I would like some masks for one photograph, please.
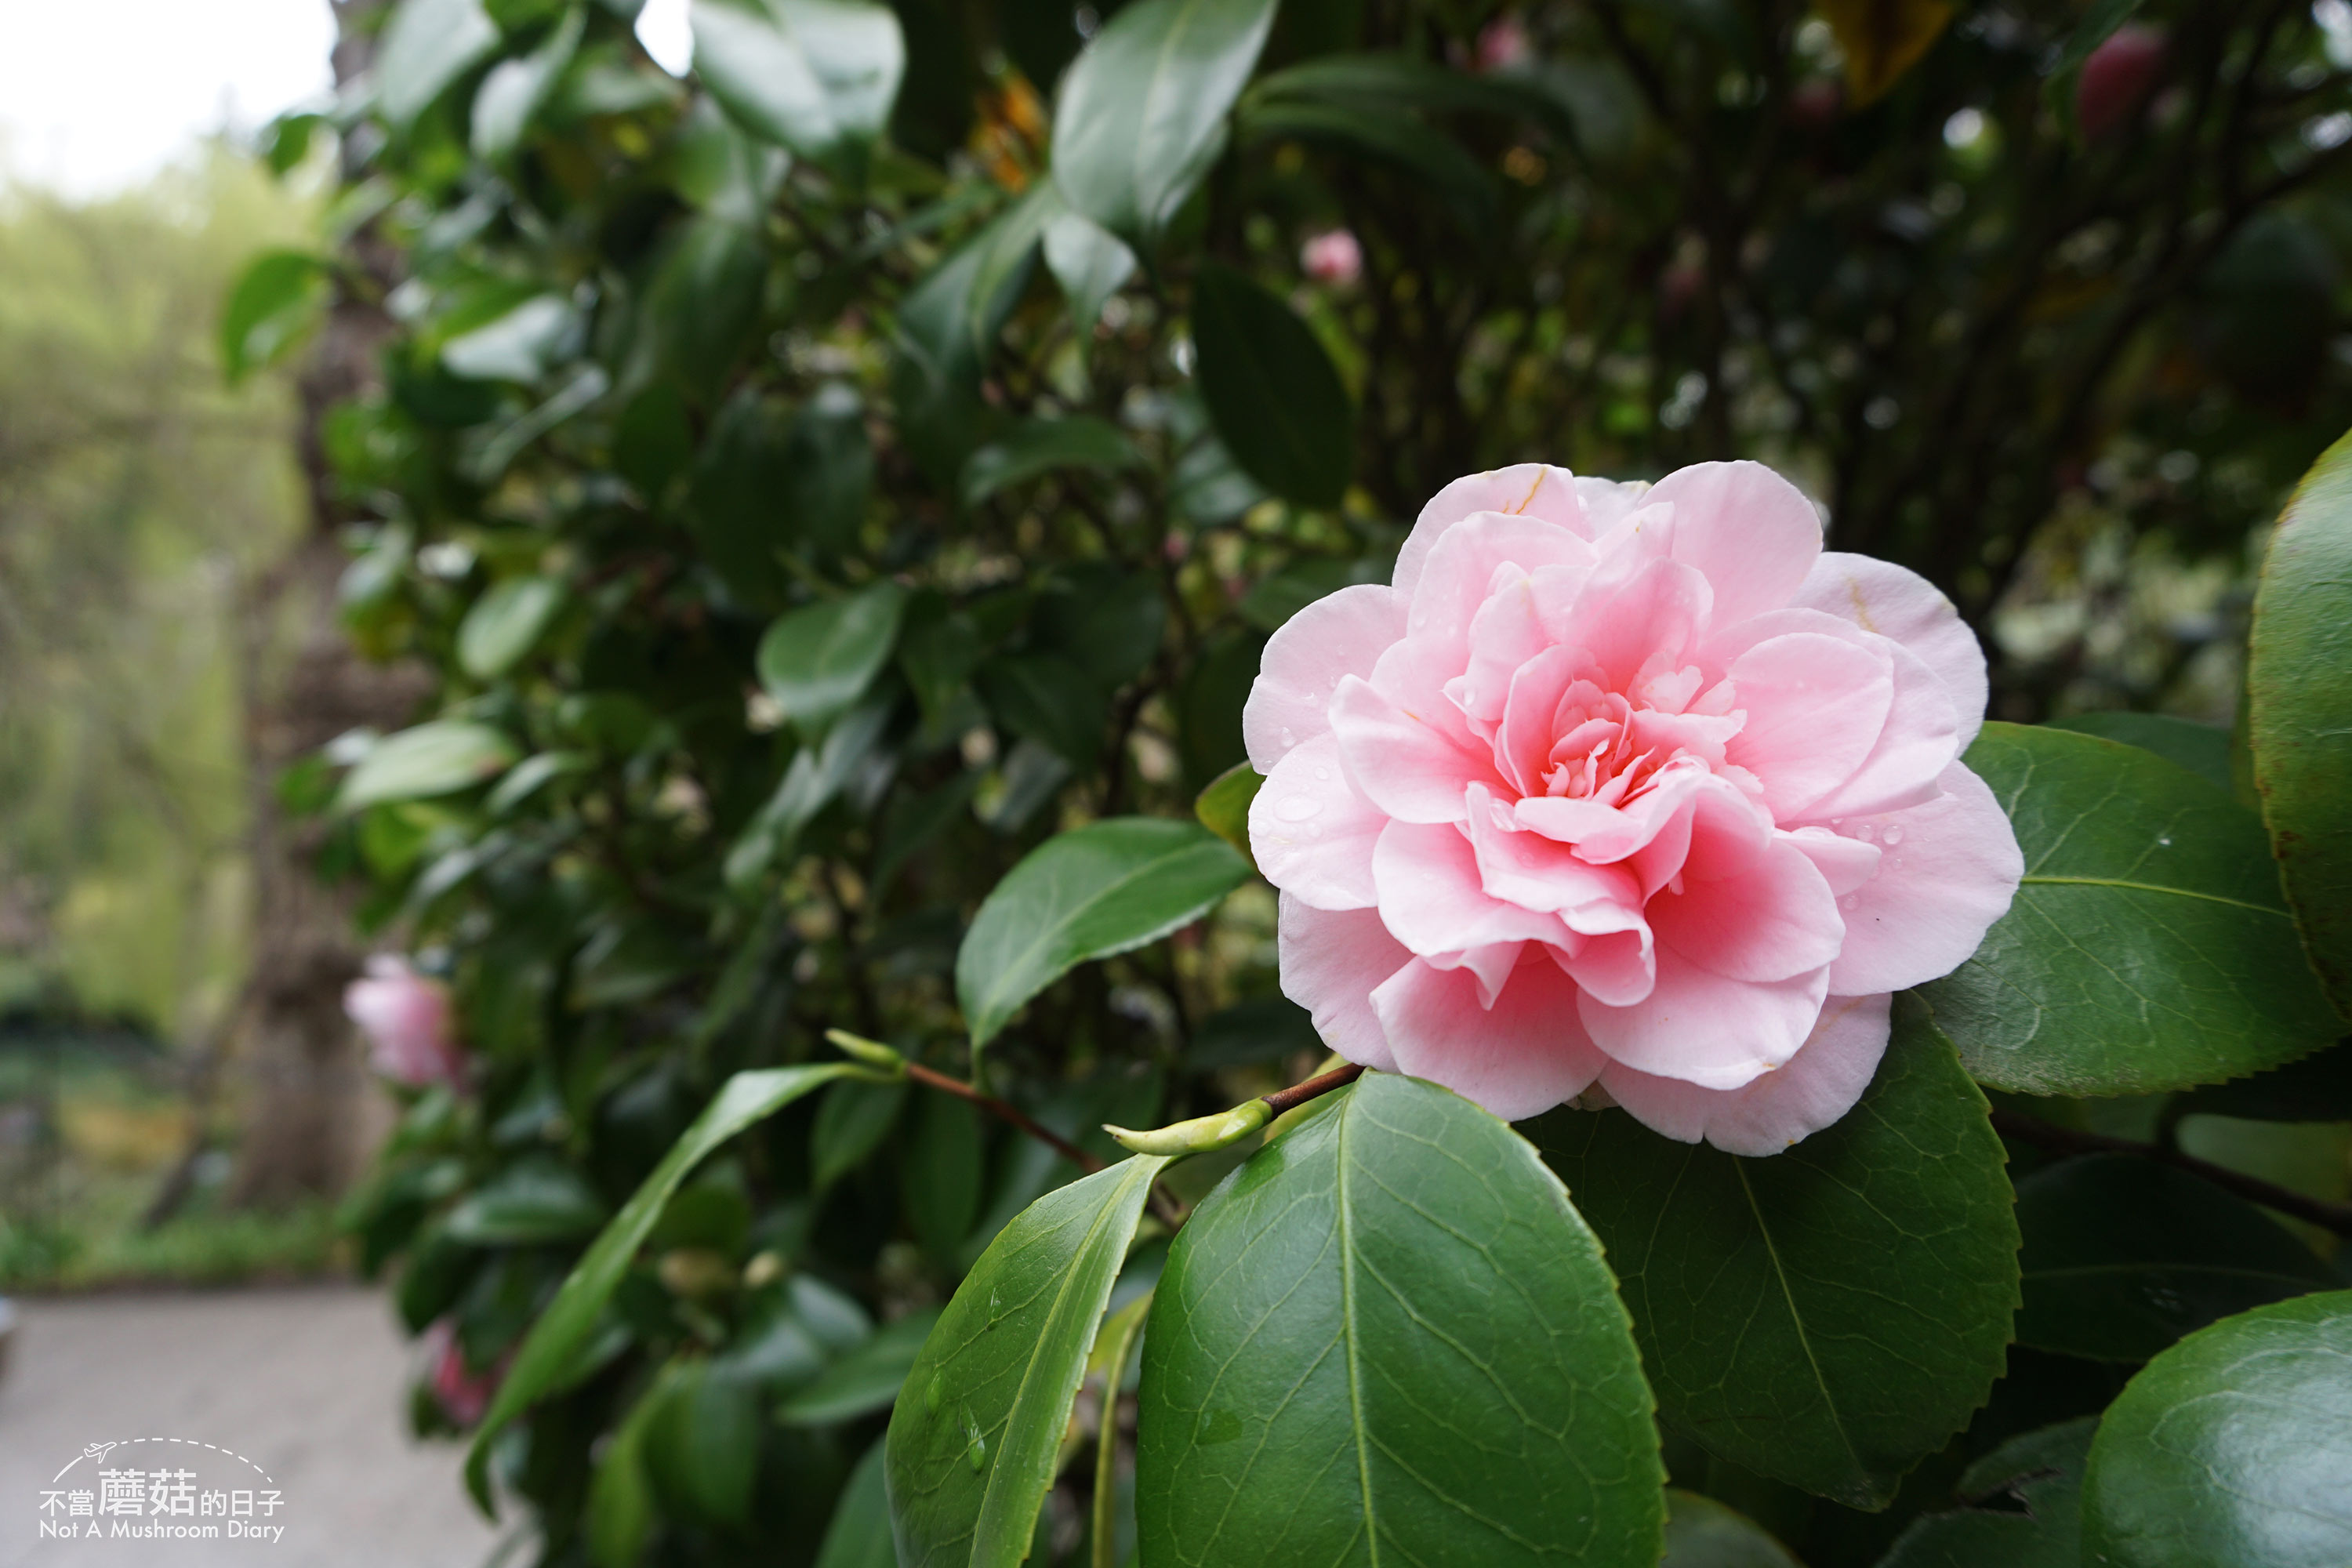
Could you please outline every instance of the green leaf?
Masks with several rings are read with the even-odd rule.
[[[1954,1490],[1966,1508],[1918,1518],[1898,1540],[1878,1568],[2077,1568],[2084,1562],[2080,1544],[2080,1496],[2084,1464],[2098,1422],[2091,1416],[2014,1437],[1968,1468]]]
[[[2016,1326],[2017,1342],[2033,1348],[2100,1360],[2139,1362],[2154,1356],[2186,1333],[2256,1305],[2328,1287],[2336,1279],[2310,1250],[2262,1211],[2182,1170],[2120,1152],[2071,1159],[2038,1172],[2017,1184],[2022,1300]]]
[[[646,1419],[640,1444],[644,1468],[666,1512],[692,1523],[741,1527],[748,1523],[760,1446],[761,1418],[756,1385],[748,1378],[730,1375],[707,1360],[682,1363],[653,1396],[657,1402]]]
[[[1402,54],[1368,53],[1319,56],[1261,78],[1249,90],[1250,108],[1289,99],[1339,104],[1367,111],[1391,113],[1402,108],[1517,116],[1543,124],[1568,143],[1579,139],[1575,119],[1558,94],[1532,77],[1506,72],[1472,74]]]
[[[547,100],[577,50],[587,20],[584,9],[574,4],[541,46],[526,57],[503,60],[492,68],[477,90],[471,111],[471,143],[477,158],[498,163],[513,154],[536,114]]]
[[[1125,242],[1087,217],[1073,212],[1060,212],[1047,222],[1043,232],[1043,249],[1046,265],[1066,299],[1082,353],[1090,348],[1106,303],[1138,270],[1137,258]]]
[[[976,508],[999,490],[1058,469],[1078,468],[1106,473],[1139,466],[1142,458],[1122,431],[1107,421],[1089,416],[1024,419],[996,440],[975,450],[963,466],[961,489],[964,506]]]
[[[478,0],[404,0],[384,31],[375,66],[376,104],[383,118],[396,129],[405,128],[451,84],[498,48],[501,34]]]
[[[2225,792],[2231,791],[2230,734],[2226,729],[2164,715],[2123,711],[2082,714],[2049,721],[2048,727],[2093,735],[2147,750],[2194,773]]]
[[[1671,1488],[1665,1492],[1668,1510],[1664,1555],[1657,1568],[1803,1568],[1774,1536],[1739,1512],[1705,1495]]]
[[[528,298],[482,324],[449,339],[441,348],[442,365],[454,375],[478,380],[503,380],[527,384],[538,381],[563,353],[579,327],[578,313],[563,297],[550,293]]]
[[[1249,838],[1248,819],[1249,809],[1265,778],[1244,761],[1226,770],[1200,793],[1193,805],[1196,816],[1206,826],[1255,864]]]
[[[537,575],[507,579],[493,585],[478,599],[460,624],[457,636],[457,660],[466,672],[479,680],[489,680],[506,673],[530,652],[563,605],[565,588],[559,579]]]
[[[467,721],[433,721],[379,740],[345,778],[338,793],[336,809],[346,814],[374,805],[433,797],[472,787],[501,773],[518,759],[519,750],[504,733],[487,725]]]
[[[636,1568],[656,1521],[656,1510],[643,1458],[643,1436],[648,1418],[659,1406],[668,1379],[674,1373],[674,1364],[662,1367],[650,1389],[625,1415],[596,1459],[586,1499],[584,1525],[590,1559],[600,1568]]]
[[[1986,1102],[1914,996],[1897,996],[1893,1038],[1872,1087],[1843,1120],[1774,1157],[1746,1159],[1661,1138],[1621,1112],[1556,1111],[1531,1127],[1609,1252],[1632,1311],[1664,1419],[1724,1459],[1855,1507],[1885,1507],[1903,1474],[1961,1427],[2000,1375],[2017,1294],[2017,1232],[2002,1147],[1990,1124]]]
[[[2220,790],[2140,748],[2057,730],[1989,723],[1965,758],[2005,806],[2024,855],[2025,875],[2013,904],[1969,962],[1920,991],[1979,1081],[2026,1093],[2112,1095],[2184,1088],[2276,1067],[2332,1041],[2341,1027],[2305,961],[2257,819]]]
[[[905,42],[896,13],[885,6],[845,0],[695,0],[690,12],[696,70],[721,105],[751,132],[811,160],[855,175],[862,172],[866,150],[887,124],[905,68]]]
[[[906,605],[906,590],[886,578],[856,593],[793,611],[773,622],[761,640],[756,667],[763,689],[803,734],[818,735],[860,699],[890,658]]]
[[[1245,84],[1265,43],[1276,9],[1273,0],[1138,0],[1114,14],[1068,70],[1055,109],[1051,160],[1055,182],[1072,208],[1139,248],[1149,251],[1225,144],[1225,117]]]
[[[908,1091],[904,1080],[873,1083],[851,1080],[836,1085],[822,1101],[811,1136],[812,1183],[820,1192],[864,1163],[896,1122]]]
[[[1005,728],[1042,745],[1078,767],[1091,767],[1100,754],[1108,708],[1106,695],[1081,665],[1059,653],[1045,652],[992,658],[982,668],[977,679],[990,709]]]
[[[940,1316],[940,1309],[929,1307],[887,1324],[777,1407],[776,1417],[787,1425],[821,1426],[850,1420],[887,1408],[897,1397],[921,1347]]]
[[[977,1219],[985,1172],[982,1132],[976,1110],[963,1100],[935,1092],[919,1100],[915,1131],[905,1146],[900,1191],[917,1238],[936,1258],[951,1258]]]
[[[475,1246],[528,1245],[565,1240],[595,1229],[607,1219],[606,1206],[583,1177],[570,1168],[539,1159],[515,1163],[470,1193],[452,1209],[443,1224],[444,1234],[455,1240]]]
[[[1026,857],[989,893],[963,940],[957,962],[957,991],[975,1049],[990,1041],[1025,1003],[1079,963],[1108,957],[1150,943],[1202,917],[1251,873],[1247,860],[1196,823],[1127,816],[1099,821],[1054,837]]]
[[[2308,952],[2338,1010],[2352,1018],[2352,816],[2344,806],[2352,791],[2352,437],[2326,452],[2293,496],[2270,542],[2255,601],[2247,669],[2253,773],[2286,893]]]
[[[678,227],[647,289],[641,309],[635,374],[673,374],[698,397],[708,398],[720,386],[755,333],[768,268],[767,249],[759,229],[712,212],[694,216]]]
[[[280,250],[263,253],[247,265],[225,301],[219,330],[219,345],[226,379],[234,385],[253,371],[273,363],[322,318],[331,291],[331,268],[320,258],[304,252]]]
[[[793,759],[775,793],[758,812],[731,847],[723,865],[723,874],[730,888],[747,891],[772,865],[793,847],[800,833],[842,790],[877,743],[889,718],[889,703],[877,700],[856,709],[831,728],[818,744],[803,746]]]
[[[1041,182],[1010,207],[1000,213],[905,297],[898,310],[891,387],[904,441],[927,475],[943,489],[952,489],[969,455],[979,443],[988,410],[978,391],[982,374],[1005,321],[1024,289],[1045,226],[1061,207],[1050,184]]]
[[[1276,100],[1249,105],[1236,118],[1237,133],[1244,144],[1294,141],[1387,163],[1424,189],[1441,197],[1475,239],[1484,239],[1495,227],[1501,212],[1501,192],[1494,175],[1454,139],[1390,105],[1374,106]]]
[[[839,1497],[814,1568],[898,1568],[887,1489],[886,1439],[877,1439],[854,1470]]]
[[[2179,1114],[2204,1114],[2256,1121],[2288,1122],[2352,1122],[2352,1039],[2313,1056],[2259,1075],[2189,1091],[2174,1103]]]
[[[2117,1568],[2336,1568],[2352,1560],[2352,1292],[2340,1291],[2272,1304],[2218,1323],[2183,1340],[2143,1368],[2107,1410],[2093,1445],[2083,1487],[2083,1562]]]
[[[556,1387],[676,1189],[700,1161],[739,1133],[824,1084],[860,1071],[851,1063],[828,1064],[740,1072],[731,1077],[588,1248],[517,1351],[468,1450],[466,1480],[478,1503],[491,1510],[487,1464],[489,1448],[498,1433],[541,1396]]]
[[[1004,1228],[978,1260],[920,1351],[891,1416],[887,1463],[898,1563],[906,1568],[1015,1568],[1028,1554],[1037,1513],[1054,1478],[1056,1458],[1098,1324],[1163,1157],[1136,1156],[1045,1195]]]
[[[1138,1429],[1137,1510],[1147,1563],[1475,1563],[1486,1568],[1544,1562],[1648,1565],[1658,1559],[1664,1520],[1657,1438],[1636,1347],[1599,1244],[1528,1143],[1472,1103],[1421,1080],[1372,1073],[1256,1154],[1204,1201],[1177,1237],[1158,1287],[1145,1342]]]
[[[1346,489],[1353,463],[1353,412],[1337,371],[1311,330],[1277,299],[1237,271],[1210,263],[1196,275],[1192,313],[1199,389],[1220,442],[1244,470],[1275,493],[1305,506],[1336,506]]]

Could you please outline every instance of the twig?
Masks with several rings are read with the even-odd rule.
[[[1354,1082],[1366,1070],[1361,1064],[1349,1064],[1340,1068],[1308,1079],[1290,1088],[1262,1097],[1270,1109],[1272,1117],[1277,1117],[1317,1098]]]
[[[1107,1168],[1103,1161],[1047,1129],[1008,1102],[977,1089],[971,1085],[910,1060],[905,1068],[908,1078],[962,1099],[989,1112],[1045,1144],[1090,1174]]]
[[[2347,1237],[2352,1237],[2352,1205],[2315,1198],[2267,1181],[2224,1167],[2166,1147],[2068,1128],[1997,1108],[1991,1111],[1991,1125],[2002,1135],[2053,1152],[2064,1153],[2122,1152],[2149,1159],[2189,1172],[2251,1201]]]

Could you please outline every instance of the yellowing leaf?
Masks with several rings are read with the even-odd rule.
[[[1953,10],[1944,0],[1820,0],[1816,9],[1829,25],[1843,56],[1851,103],[1857,108],[1881,97],[1925,54],[1948,23]]]

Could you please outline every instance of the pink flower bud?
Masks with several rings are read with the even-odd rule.
[[[1333,229],[1307,238],[1301,249],[1301,268],[1315,281],[1337,287],[1353,286],[1361,274],[1362,258],[1360,246],[1352,233],[1345,229]]]
[[[1507,13],[1493,18],[1479,33],[1476,43],[1476,66],[1483,74],[1514,68],[1525,64],[1532,53],[1531,44],[1523,24],[1516,14]]]
[[[379,954],[368,959],[365,976],[352,983],[344,992],[344,1010],[370,1041],[370,1068],[388,1079],[415,1088],[443,1082],[456,1087],[462,1079],[462,1056],[455,1038],[452,1003],[446,986],[417,974],[404,958]]]
[[[2085,58],[2076,86],[2075,105],[2077,122],[2085,137],[2095,140],[2134,122],[2161,73],[2166,47],[2165,35],[2158,29],[2138,25],[2121,26]]]
[[[468,1368],[452,1321],[445,1318],[436,1321],[427,1331],[428,1352],[432,1360],[431,1392],[450,1421],[460,1427],[472,1427],[479,1422],[486,1412],[502,1374],[502,1368],[478,1373]]]

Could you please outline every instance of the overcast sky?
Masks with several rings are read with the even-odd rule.
[[[285,110],[322,96],[332,81],[327,58],[334,33],[328,0],[0,0],[0,175],[42,184],[77,195],[102,195],[143,181],[224,123],[249,132]],[[664,64],[683,68],[685,0],[650,0],[639,31]]]

